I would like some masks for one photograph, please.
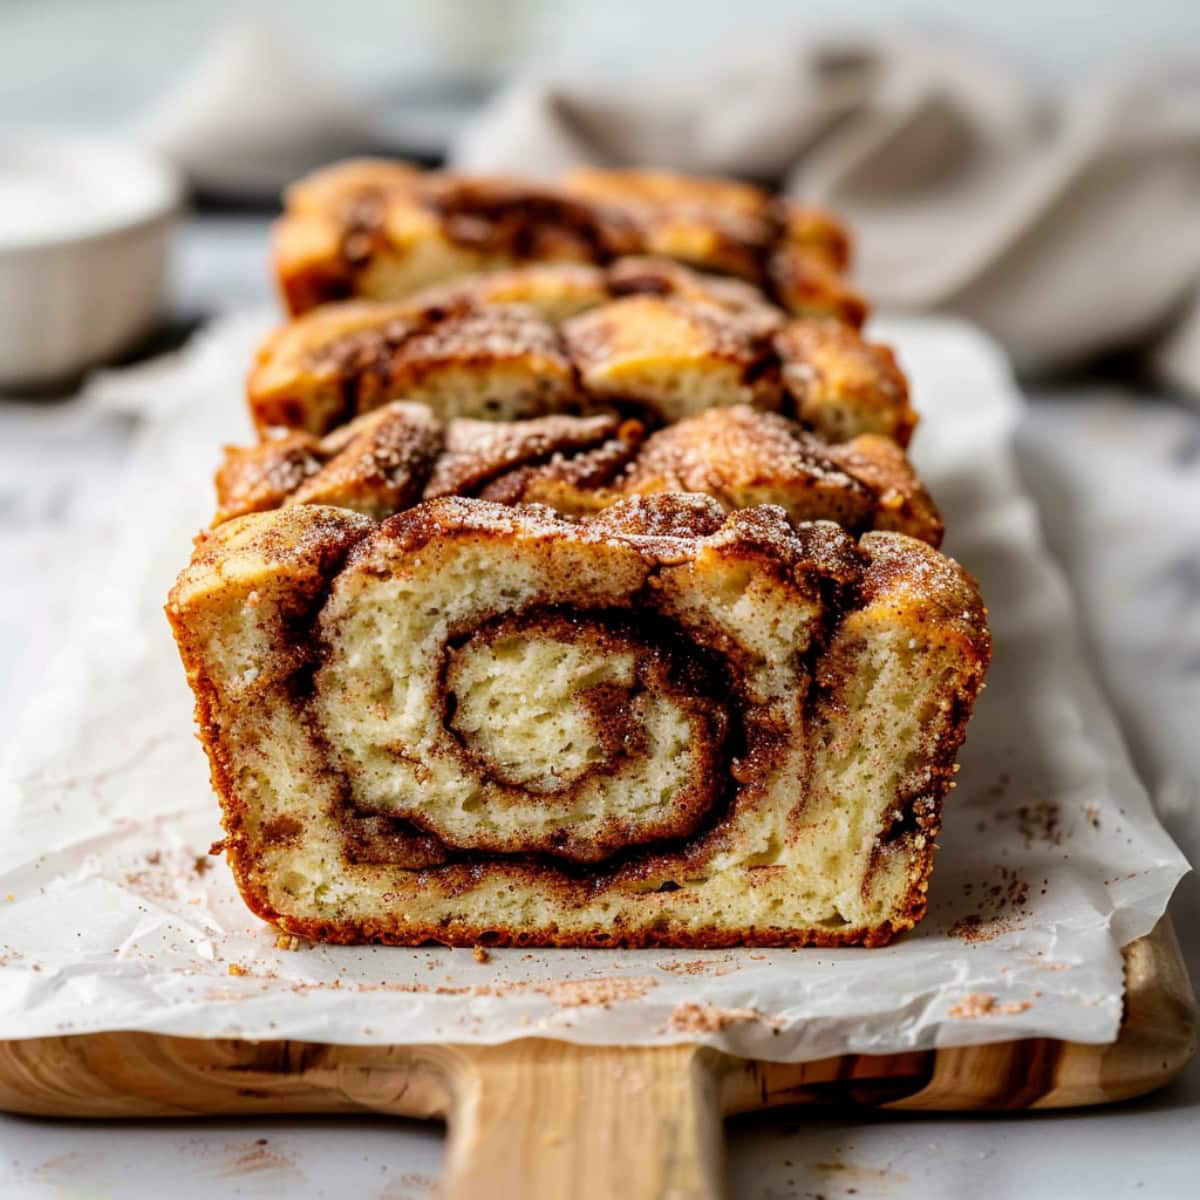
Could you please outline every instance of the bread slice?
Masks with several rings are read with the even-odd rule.
[[[574,171],[553,187],[513,179],[421,171],[406,164],[381,160],[357,160],[322,169],[288,189],[285,212],[274,233],[274,263],[279,289],[289,310],[297,314],[331,301],[356,297],[398,301],[427,286],[466,274],[500,270],[530,262],[605,264],[625,255],[656,255],[766,287],[783,306],[800,315],[834,316],[861,325],[868,306],[843,280],[851,249],[846,231],[829,215],[741,183],[654,171]]]
[[[711,497],[669,495],[626,500],[585,521],[567,522],[546,511],[457,498],[429,501],[379,524],[349,510],[304,504],[233,519],[202,536],[167,603],[224,813],[226,851],[246,901],[256,913],[298,936],[341,942],[594,946],[881,945],[921,918],[942,805],[991,646],[977,586],[959,566],[924,543],[894,532],[851,537],[832,523],[794,525],[780,508],[762,505],[728,515]]]
[[[881,433],[906,445],[916,421],[904,378],[888,349],[865,341],[855,329],[834,320],[789,320],[749,283],[709,276],[658,258],[620,259],[603,271],[577,264],[539,265],[456,280],[395,303],[351,302],[327,305],[280,328],[261,345],[247,383],[248,402],[258,430],[299,429],[320,435],[392,399],[429,403],[441,417],[516,419],[556,412],[619,406],[656,423],[671,422],[712,407],[744,404],[793,412],[828,439],[846,440],[863,432]]]
[[[892,529],[939,546],[944,529],[936,507],[900,447],[879,435],[864,435],[842,444],[828,444],[785,417],[744,406],[716,408],[648,435],[642,423],[609,414],[587,416],[556,415],[506,423],[459,419],[440,423],[427,406],[395,401],[322,438],[295,432],[248,447],[228,447],[216,477],[218,509],[214,524],[248,513],[293,504],[322,504],[348,508],[382,520],[424,499],[458,495],[509,503],[542,504],[570,517],[594,513],[628,496],[669,492],[703,492],[731,510],[767,503],[780,505],[795,521],[829,519],[849,530]]]

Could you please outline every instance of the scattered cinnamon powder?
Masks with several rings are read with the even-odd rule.
[[[982,993],[969,993],[948,1009],[948,1016],[955,1019],[975,1019],[995,1015],[1014,1015],[1028,1010],[1032,1005],[1031,1001],[1024,1001],[1000,1003],[994,995]]]
[[[969,884],[964,885],[964,894],[976,899],[976,911],[957,920],[949,929],[948,935],[969,944],[988,942],[1004,934],[1018,931],[1023,928],[1022,919],[1028,915],[1029,885],[1015,869],[1001,865],[996,868],[996,878],[990,883]]]
[[[360,993],[389,992],[403,994],[425,994],[455,996],[494,997],[532,993],[540,994],[559,1007],[570,1008],[597,1005],[605,1007],[617,1002],[639,999],[658,983],[650,977],[609,977],[583,980],[556,980],[541,982],[517,981],[478,985],[446,985],[434,986],[412,983],[390,982],[347,984],[345,990]],[[343,990],[341,978],[330,981],[282,981],[276,971],[254,971],[239,963],[229,965],[229,974],[261,980],[263,992],[277,982],[296,995],[329,990]],[[213,1001],[239,998],[218,988],[207,996]]]

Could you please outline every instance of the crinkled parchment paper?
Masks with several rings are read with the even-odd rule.
[[[225,863],[205,854],[220,830],[201,749],[192,736],[191,702],[161,608],[168,586],[213,507],[210,478],[221,443],[248,437],[240,382],[265,316],[220,322],[174,361],[102,378],[94,402],[134,408],[145,417],[121,513],[123,537],[78,566],[80,616],[14,741],[0,797],[0,1039],[130,1028],[175,1034],[306,1039],[340,1043],[494,1041],[539,1034],[583,1042],[650,1043],[699,1038],[742,1055],[795,1061],[849,1051],[877,1053],[1039,1035],[1102,1043],[1116,1036],[1122,1005],[1121,945],[1151,930],[1186,864],[1157,822],[1083,656],[1064,579],[1045,553],[1034,512],[1020,489],[1007,443],[1020,406],[1001,358],[977,333],[946,322],[892,322],[878,332],[896,340],[924,416],[914,454],[948,519],[948,548],[981,578],[995,635],[995,661],[963,754],[958,788],[949,799],[928,917],[916,932],[885,949],[711,952],[495,950],[481,963],[467,950],[328,947],[284,944],[241,905]]]

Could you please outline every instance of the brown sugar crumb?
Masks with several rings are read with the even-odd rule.
[[[1090,825],[1097,830],[1101,829],[1100,813],[1100,809],[1098,805],[1094,804],[1090,804],[1085,807],[1084,813],[1085,817]]]
[[[301,946],[300,940],[297,936],[284,933],[280,933],[275,940],[275,945],[277,949],[288,951],[298,951]]]
[[[999,1003],[994,995],[982,993],[969,993],[948,1009],[948,1016],[955,1019],[975,1019],[995,1015],[1014,1015],[1028,1010],[1032,1005],[1031,1001],[1023,1001]]]
[[[759,1022],[777,1031],[785,1024],[781,1018],[769,1017],[752,1008],[723,1008],[715,1005],[690,1002],[681,1002],[675,1006],[665,1028],[670,1031],[702,1034],[720,1032],[731,1025],[746,1022]]]
[[[203,855],[197,855],[194,859],[192,868],[193,872],[196,876],[201,877],[210,870],[212,869],[212,865],[207,856]]]
[[[233,976],[242,977],[250,974],[247,968],[241,964],[235,962],[228,965],[228,975]]]
[[[482,964],[490,961],[491,955],[485,947],[477,943],[473,948],[472,955],[475,961]]]

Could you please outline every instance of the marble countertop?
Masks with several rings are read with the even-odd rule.
[[[1018,442],[1022,471],[1042,513],[1048,538],[1077,591],[1086,638],[1140,771],[1172,833],[1194,862],[1200,855],[1200,741],[1194,734],[1200,707],[1200,415],[1171,399],[1103,380],[1035,390]],[[1200,1063],[1148,1100],[1098,1111],[995,1118],[793,1112],[737,1119],[728,1130],[731,1195],[755,1200],[795,1197],[972,1197],[1181,1196],[1194,1194],[1194,1141],[1200,1122]],[[442,1154],[442,1131],[435,1125],[360,1117],[85,1124],[0,1116],[0,1195],[18,1197],[153,1197],[169,1187],[176,1200],[202,1196],[355,1195],[401,1200],[432,1195]],[[0,731],[38,683],[62,622],[90,584],[71,570],[79,549],[111,536],[122,515],[108,506],[134,426],[132,418],[62,400],[0,404]],[[181,329],[219,308],[262,303],[268,294],[261,266],[262,218],[208,217],[189,221],[180,234],[169,300],[173,327]],[[1181,886],[1172,908],[1193,976],[1200,979],[1200,884],[1190,877]]]

